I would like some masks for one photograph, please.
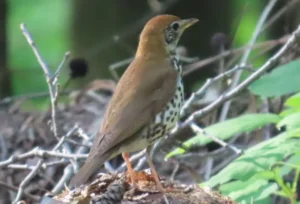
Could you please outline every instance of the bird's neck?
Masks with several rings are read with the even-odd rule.
[[[180,62],[179,57],[175,54],[173,55],[171,55],[170,58],[172,62],[174,68],[178,73],[179,76],[182,77],[182,66]]]
[[[155,36],[145,36],[140,39],[138,47],[136,54],[137,57],[141,56],[146,58],[150,58],[155,57],[156,59],[159,58],[167,58],[171,55],[170,54],[167,50],[165,45],[162,39],[158,38]]]

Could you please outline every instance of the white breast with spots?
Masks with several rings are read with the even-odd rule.
[[[146,135],[147,139],[153,144],[156,140],[165,135],[174,127],[179,118],[180,111],[182,107],[184,100],[184,90],[182,80],[182,69],[178,59],[174,57],[173,59],[172,57],[173,66],[178,73],[178,75],[175,94],[174,95],[172,99],[170,100],[166,106],[163,111],[157,114],[154,120],[155,121],[148,129],[148,131]]]

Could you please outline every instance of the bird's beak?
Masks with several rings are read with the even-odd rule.
[[[182,26],[180,26],[183,32],[186,28],[187,28],[191,26],[199,21],[197,18],[191,18],[189,19],[184,19],[179,21],[181,21],[180,24]]]

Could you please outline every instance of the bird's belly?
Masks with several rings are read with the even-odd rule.
[[[146,148],[149,144],[148,140],[146,138],[142,137],[135,137],[137,138],[133,138],[130,142],[130,144],[128,143],[127,145],[126,143],[121,146],[119,150],[119,153],[126,152],[134,152],[142,150]]]
[[[177,84],[177,88],[174,96],[172,99],[161,112],[156,115],[152,122],[139,133],[130,138],[128,141],[123,143],[120,147],[118,153],[125,152],[133,152],[142,150],[146,148],[165,135],[174,127],[179,118],[180,111],[184,101],[183,90],[183,86],[181,81]]]

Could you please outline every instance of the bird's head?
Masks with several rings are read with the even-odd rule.
[[[174,54],[178,42],[185,29],[199,21],[195,18],[187,19],[180,19],[179,17],[171,15],[158,15],[147,22],[142,31],[140,37],[138,49],[136,55],[159,55],[163,57],[170,54]]]

